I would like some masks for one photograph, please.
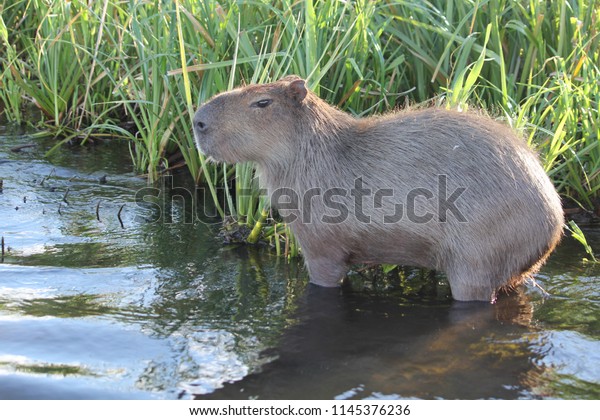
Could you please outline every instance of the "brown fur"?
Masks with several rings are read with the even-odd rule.
[[[198,110],[195,117],[195,137],[200,150],[218,160],[231,162],[254,161],[261,184],[272,194],[279,188],[291,188],[301,197],[315,187],[321,192],[295,210],[280,208],[280,213],[290,224],[302,248],[312,282],[325,286],[337,286],[351,263],[395,263],[415,265],[446,271],[455,300],[491,300],[500,287],[518,283],[536,271],[559,241],[562,234],[563,216],[560,200],[536,156],[511,129],[486,117],[435,108],[404,111],[376,117],[357,119],[327,104],[306,88],[304,81],[296,76],[289,76],[275,83],[247,86],[216,96]],[[385,189],[395,193],[375,204],[371,196],[364,198],[361,213],[372,219],[367,224],[356,209],[356,196],[336,196],[334,206],[324,200],[323,191],[335,189],[351,192],[358,177],[373,193]],[[459,188],[466,188],[454,203],[464,221],[451,212],[445,220],[435,203],[441,195],[439,174],[446,177],[448,197]],[[431,192],[433,196],[415,200],[415,215],[433,214],[432,220],[422,222],[406,217],[406,199],[415,188]],[[393,223],[384,223],[384,215],[392,215],[397,203],[404,205],[405,217]],[[348,217],[335,223],[324,223],[323,216],[338,216],[340,207],[348,209]],[[262,108],[259,101],[272,101]],[[302,219],[302,210],[311,220]]]

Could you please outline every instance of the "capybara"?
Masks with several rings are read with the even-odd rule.
[[[201,151],[219,161],[234,162],[255,161],[260,184],[267,190],[273,206],[290,226],[301,247],[311,281],[322,286],[338,286],[352,263],[397,263],[440,270],[446,273],[454,300],[494,300],[498,289],[517,285],[537,270],[561,239],[564,220],[560,199],[535,154],[522,139],[509,128],[485,116],[436,108],[408,110],[366,118],[356,118],[328,104],[307,88],[305,81],[297,76],[288,76],[274,83],[246,86],[217,95],[199,108],[194,117],[195,139]]]

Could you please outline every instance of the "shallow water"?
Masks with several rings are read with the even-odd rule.
[[[293,398],[600,398],[600,266],[581,262],[585,252],[571,240],[565,240],[536,279],[542,289],[530,285],[521,293],[501,299],[496,305],[451,302],[442,276],[431,277],[415,269],[383,277],[353,274],[351,287],[333,291],[309,286],[301,262],[276,258],[268,248],[224,246],[217,236],[218,228],[205,217],[191,225],[189,207],[168,188],[160,190],[158,202],[135,203],[136,192],[145,192],[146,182],[132,173],[126,146],[68,147],[49,159],[44,155],[50,146],[12,128],[0,127],[0,179],[4,180],[0,201],[0,235],[4,237],[6,250],[0,268],[0,398],[127,398]],[[600,230],[591,228],[586,231],[591,244],[600,250]],[[38,144],[15,153],[9,149],[29,142]]]

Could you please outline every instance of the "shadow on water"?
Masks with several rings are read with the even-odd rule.
[[[269,399],[394,398],[600,398],[600,266],[582,263],[583,250],[567,239],[535,279],[550,295],[530,286],[513,296],[505,296],[495,305],[451,302],[443,277],[418,270],[396,270],[384,276],[371,269],[352,274],[346,288],[332,290],[309,286],[301,261],[276,258],[268,247],[223,246],[217,237],[218,229],[206,219],[191,221],[189,205],[179,198],[170,183],[160,191],[161,200],[135,204],[136,194],[148,186],[131,171],[126,144],[66,149],[48,159],[44,154],[50,145],[39,141],[35,147],[12,151],[13,147],[33,142],[29,136],[0,127],[0,179],[4,179],[0,202],[0,235],[5,238],[6,252],[0,267],[0,398],[210,398],[215,399],[264,398]],[[588,229],[588,240],[599,249],[600,230]],[[195,188],[179,179],[174,188]],[[122,226],[117,216],[121,208]]]

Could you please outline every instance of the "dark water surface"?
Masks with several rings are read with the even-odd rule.
[[[0,201],[0,234],[5,239],[5,253],[0,268],[0,399],[50,398],[213,398],[318,399],[350,398],[600,398],[600,266],[581,262],[585,252],[571,240],[565,240],[535,280],[549,295],[530,285],[520,294],[502,299],[495,305],[451,302],[442,277],[430,278],[418,269],[371,280],[359,273],[352,276],[353,287],[334,291],[309,286],[301,262],[274,257],[268,248],[222,246],[216,226],[191,220],[179,197],[169,205],[135,204],[136,192],[146,187],[146,181],[132,174],[127,147],[101,146],[66,149],[46,159],[47,145],[15,130],[0,126],[0,179],[4,180]],[[588,240],[600,250],[600,229],[587,229]],[[39,145],[13,153],[12,147],[34,142]],[[164,189],[159,197],[169,197]]]

